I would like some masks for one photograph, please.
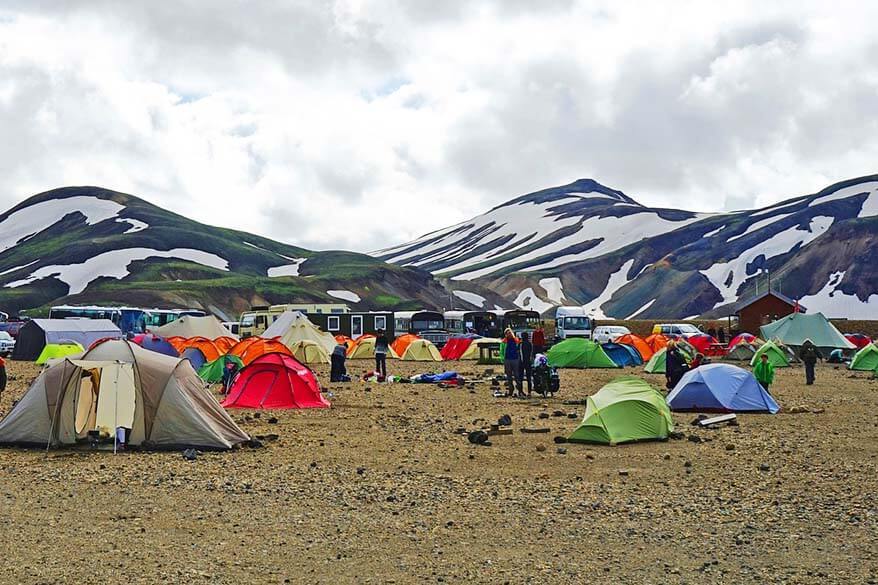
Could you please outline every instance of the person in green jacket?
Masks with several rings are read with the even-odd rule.
[[[769,362],[768,357],[764,352],[760,357],[760,359],[754,367],[753,372],[754,376],[768,393],[770,386],[773,382],[774,378],[774,368],[773,364]]]

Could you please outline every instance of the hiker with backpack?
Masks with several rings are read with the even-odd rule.
[[[824,358],[819,350],[810,339],[806,339],[800,348],[798,358],[804,363],[806,378],[806,385],[813,385],[815,380],[815,366],[818,359],[823,360]]]

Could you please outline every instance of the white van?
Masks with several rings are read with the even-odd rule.
[[[593,321],[586,313],[584,308],[580,306],[558,306],[556,310],[555,318],[556,322],[556,339],[562,340],[574,337],[579,337],[591,339],[592,333]]]
[[[627,327],[621,326],[599,326],[594,329],[593,338],[596,343],[606,343],[611,342],[620,337],[631,333]]]

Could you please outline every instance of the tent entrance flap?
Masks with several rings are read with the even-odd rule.
[[[74,389],[74,405],[75,421],[74,428],[77,439],[86,439],[90,432],[97,431],[101,438],[115,438],[117,428],[133,429],[135,414],[136,396],[133,363],[91,362],[78,360],[70,362],[81,368],[78,384]]]

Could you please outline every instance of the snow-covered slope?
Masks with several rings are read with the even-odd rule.
[[[598,317],[681,318],[701,313],[724,314],[725,306],[764,288],[767,272],[772,272],[772,282],[790,297],[823,299],[833,317],[874,311],[877,320],[878,269],[874,260],[878,230],[878,175],[841,182],[812,195],[798,197],[759,210],[714,214],[644,207],[625,194],[588,179],[518,197],[471,220],[421,237],[409,243],[375,252],[378,257],[391,262],[424,268],[461,286],[463,281],[497,291],[518,306],[548,310],[560,304],[584,304]],[[841,273],[844,277],[831,293],[825,291],[832,274]]]

